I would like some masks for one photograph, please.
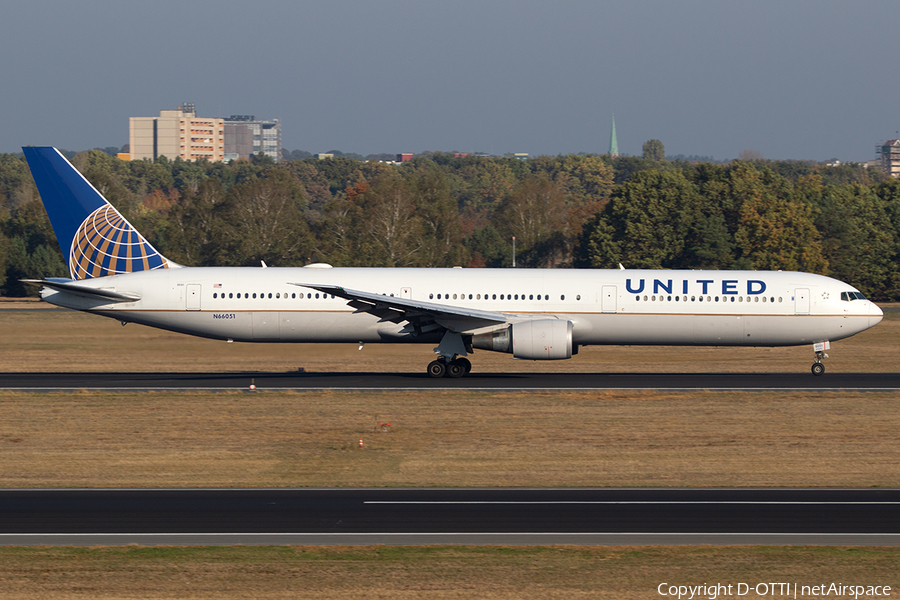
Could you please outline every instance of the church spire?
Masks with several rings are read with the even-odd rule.
[[[616,134],[614,114],[613,113],[612,120],[612,126],[610,139],[609,150],[609,155],[614,158],[619,156]]]

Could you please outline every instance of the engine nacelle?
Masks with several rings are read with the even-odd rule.
[[[491,351],[512,353],[515,358],[533,360],[555,360],[572,358],[573,352],[573,325],[571,321],[554,319],[541,319],[515,323],[506,328],[488,333],[472,336],[472,347]]]

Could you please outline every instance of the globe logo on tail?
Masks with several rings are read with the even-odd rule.
[[[72,242],[69,259],[69,269],[73,278],[78,280],[117,274],[155,269],[168,268],[169,262],[109,204],[105,204],[89,215],[78,228]]]

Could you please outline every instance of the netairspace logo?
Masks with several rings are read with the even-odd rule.
[[[690,600],[695,598],[713,600],[723,597],[752,597],[797,598],[820,597],[853,598],[853,599],[883,597],[891,596],[891,586],[855,585],[845,585],[841,583],[825,583],[817,585],[806,585],[782,582],[721,584],[685,585],[676,585],[665,582],[660,584],[657,589],[660,596],[669,596],[673,598]]]

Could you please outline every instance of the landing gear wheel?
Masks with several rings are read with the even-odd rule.
[[[820,362],[814,362],[811,368],[811,371],[814,376],[820,376],[824,374],[825,370],[824,364]]]
[[[427,371],[428,375],[433,378],[441,378],[446,374],[447,370],[446,363],[441,360],[435,360],[428,364]]]
[[[446,376],[452,378],[458,378],[463,376],[466,372],[465,365],[458,360],[454,360],[447,365],[446,370]]]
[[[457,358],[454,362],[461,364],[465,370],[465,374],[467,374],[471,371],[472,367],[471,363],[468,359],[464,358]]]

